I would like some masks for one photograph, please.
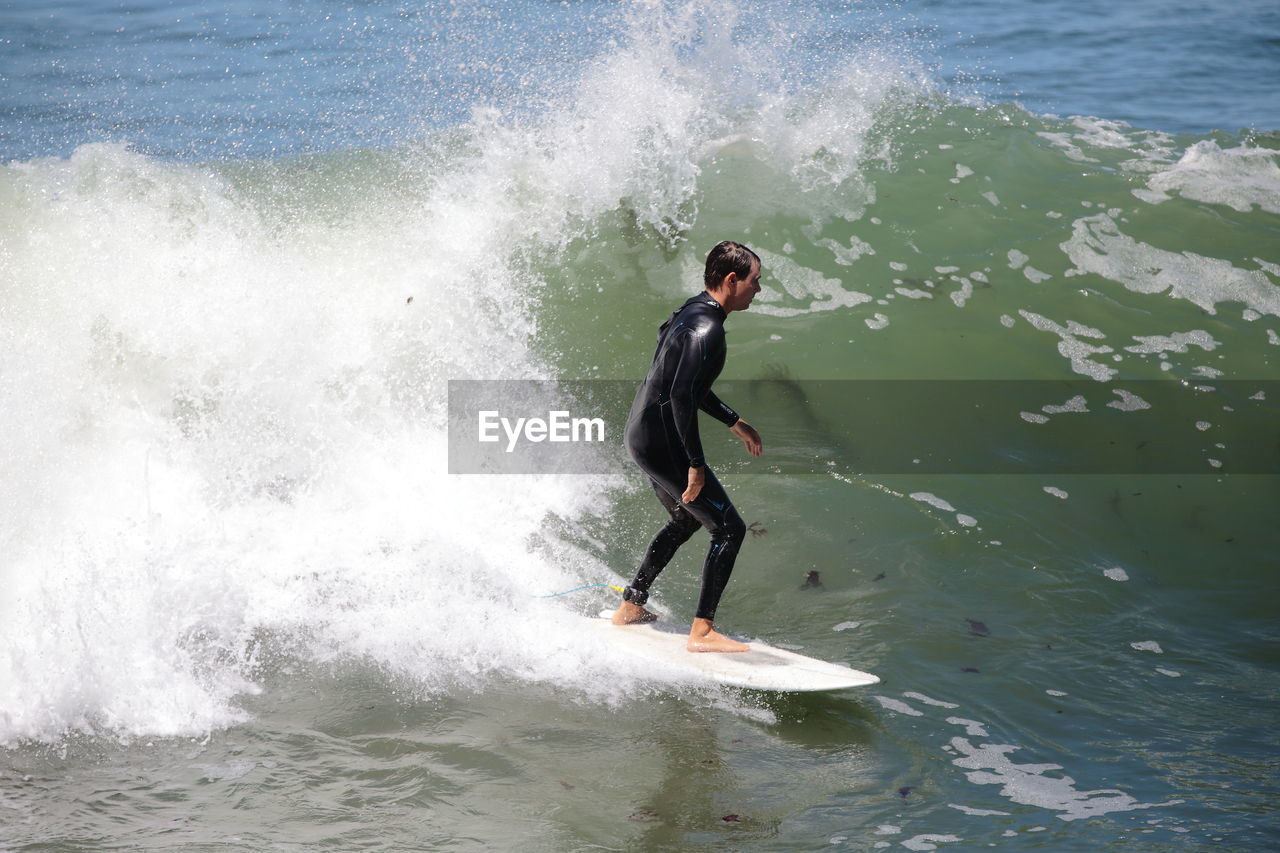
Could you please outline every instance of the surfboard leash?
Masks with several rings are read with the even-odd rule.
[[[543,595],[537,595],[532,597],[546,598],[557,597],[566,595],[583,590],[595,588],[608,588],[621,593],[625,589],[623,586],[601,583],[582,586],[561,592]]]

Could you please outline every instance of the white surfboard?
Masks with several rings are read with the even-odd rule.
[[[690,653],[686,648],[689,627],[659,622],[621,626],[612,625],[607,612],[596,618],[587,620],[593,631],[612,646],[653,661],[661,666],[698,680],[729,686],[779,692],[811,692],[830,691],[876,684],[881,680],[875,675],[774,647],[761,641],[748,642],[749,651],[732,653]]]

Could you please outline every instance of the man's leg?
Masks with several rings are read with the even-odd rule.
[[[655,535],[648,548],[633,581],[624,591],[622,604],[611,620],[616,624],[628,624],[638,622],[652,621],[657,617],[642,606],[647,602],[649,589],[656,578],[671,560],[679,547],[685,543],[700,526],[700,522],[695,518],[657,482],[651,478],[650,483],[656,495],[670,516],[668,523]]]
[[[685,506],[686,511],[708,529],[711,535],[711,542],[704,563],[701,588],[698,605],[688,644],[689,651],[728,652],[747,651],[746,645],[730,639],[714,631],[713,624],[717,607],[730,576],[746,531],[746,526],[712,471],[708,467],[703,489],[696,500]]]
[[[696,617],[713,621],[718,604],[732,572],[733,566],[746,532],[746,526],[734,508],[730,504],[723,520],[711,533],[711,542],[704,563],[701,588]]]

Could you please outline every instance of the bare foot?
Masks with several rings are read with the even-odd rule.
[[[698,618],[693,621],[687,645],[687,652],[715,652],[722,653],[745,652],[749,650],[749,645],[731,639],[715,631],[710,620]]]
[[[639,605],[624,600],[611,618],[612,625],[640,624],[649,623],[657,620],[658,616]]]

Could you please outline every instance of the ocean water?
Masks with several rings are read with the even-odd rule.
[[[6,3],[0,15],[0,850],[364,850],[1277,849],[1277,577],[1280,397],[1280,14],[1273,3],[778,2],[206,4]],[[785,697],[694,685],[590,643],[580,620],[612,602],[598,590],[539,598],[585,584],[624,582],[662,517],[638,474],[607,449],[585,475],[450,475],[449,380],[638,380],[648,364],[656,325],[697,286],[706,249],[726,236],[747,241],[764,259],[763,291],[750,311],[731,316],[722,396],[762,430],[767,452],[755,461],[705,420],[708,455],[752,530],[718,615],[722,628],[880,674],[873,689]],[[703,546],[696,537],[661,578],[654,604],[677,620],[691,616]],[[867,465],[866,447],[891,438],[906,463]],[[867,388],[905,389],[908,405],[890,410]],[[951,415],[978,406],[992,415],[974,424]]]

